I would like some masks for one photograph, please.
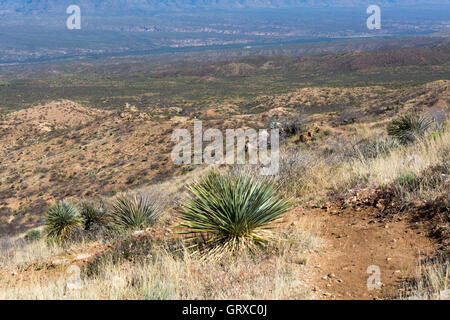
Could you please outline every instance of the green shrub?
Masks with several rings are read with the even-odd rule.
[[[25,240],[30,241],[28,242],[33,242],[39,240],[41,237],[41,232],[38,230],[31,230],[27,232],[25,236]]]
[[[258,245],[266,243],[269,239],[268,224],[276,220],[287,211],[291,204],[288,200],[282,199],[278,194],[273,184],[245,174],[229,175],[222,175],[216,172],[211,172],[202,179],[188,188],[189,196],[181,206],[181,222],[180,227],[188,230],[181,233],[190,235],[193,240],[205,239],[207,245],[212,252],[227,252],[232,253],[244,248],[254,249]]]
[[[76,227],[82,226],[82,219],[79,215],[77,208],[72,204],[66,201],[60,201],[49,208],[46,214],[45,221],[45,229],[48,237],[59,242],[67,240],[72,233]]]
[[[435,140],[436,140],[441,137],[447,131],[449,127],[449,125],[448,121],[445,121],[441,123],[437,123],[433,132],[430,133],[430,137]]]
[[[135,176],[129,176],[127,179],[126,184],[132,184],[136,181],[137,177]]]
[[[99,202],[87,201],[81,202],[80,207],[80,214],[83,219],[84,229],[89,230],[94,225],[102,226],[106,226],[110,220],[110,218],[107,213],[106,207],[103,201],[101,199]]]
[[[404,187],[409,186],[414,182],[416,178],[414,174],[415,173],[407,173],[403,175],[400,175],[397,177],[397,181],[399,185]]]
[[[361,147],[360,150],[361,154],[366,158],[375,158],[389,155],[393,149],[398,148],[400,145],[397,139],[388,138],[386,139],[376,139],[378,140],[368,142]]]
[[[427,116],[422,116],[415,114],[407,114],[399,117],[391,121],[388,125],[387,130],[389,135],[397,139],[404,144],[410,142],[414,142],[417,137],[422,137],[431,126],[433,124],[433,120]]]
[[[112,226],[118,231],[135,230],[139,230],[149,226],[155,223],[162,213],[162,209],[156,197],[152,197],[147,193],[135,193],[133,194],[125,194],[117,196],[117,197],[113,203],[110,213]]]

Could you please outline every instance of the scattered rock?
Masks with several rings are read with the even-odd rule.
[[[92,255],[93,254],[86,253],[84,254],[80,254],[75,257],[75,260],[85,260],[91,257]]]
[[[133,231],[133,236],[138,236],[145,233],[145,231],[143,230],[139,230],[134,232]]]
[[[52,265],[54,266],[66,264],[69,261],[66,259],[56,259],[52,261],[51,264]]]
[[[446,290],[440,291],[438,295],[439,299],[444,300],[450,300],[450,289],[448,289]]]

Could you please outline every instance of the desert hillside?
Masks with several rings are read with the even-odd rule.
[[[218,103],[208,108],[185,110],[176,107],[146,110],[127,103],[120,111],[92,108],[67,100],[54,101],[9,113],[0,122],[0,202],[0,231],[3,236],[0,280],[1,298],[85,298],[104,299],[149,297],[154,298],[260,298],[377,299],[446,294],[444,288],[429,293],[430,280],[415,272],[420,261],[434,261],[433,268],[441,268],[436,259],[449,250],[449,147],[448,117],[450,105],[449,80],[441,80],[401,89],[377,85],[364,87],[303,87],[286,93],[256,96],[243,103]],[[184,237],[177,232],[180,204],[187,195],[185,186],[205,176],[211,168],[205,165],[176,166],[169,160],[172,147],[171,134],[174,128],[192,128],[194,119],[204,120],[204,128],[266,128],[275,122],[282,132],[281,171],[274,181],[280,194],[292,200],[294,204],[276,226],[277,240],[257,255],[229,256],[226,265],[214,260],[207,263],[181,248]],[[25,240],[44,231],[49,208],[62,199],[77,204],[101,202],[109,206],[129,190],[138,194],[144,192],[163,202],[164,217],[154,225],[111,239],[91,231],[78,231],[67,246],[50,245],[42,239]],[[390,140],[389,124],[399,117],[412,114],[427,116],[434,123],[421,138],[405,145]],[[383,280],[378,290],[369,291],[366,287],[367,267],[373,265],[381,267]],[[67,266],[75,266],[81,270],[83,286],[72,288],[65,283]],[[231,170],[247,172],[255,169],[236,166]],[[115,287],[109,287],[108,282],[113,277],[117,279]],[[230,170],[225,167],[215,167],[222,173]],[[229,287],[238,279],[240,285]]]
[[[336,42],[235,50],[153,56],[132,56],[0,65],[0,299],[378,299],[449,299],[448,274],[450,235],[450,74],[448,32],[429,36],[370,41]],[[243,164],[205,163],[208,157],[213,158],[227,142],[216,140],[230,129],[268,130],[280,138],[264,145],[243,137]],[[191,136],[201,120],[203,141],[185,140],[182,148],[205,148],[200,163],[176,164],[172,155],[178,146],[172,135],[181,128]],[[255,146],[272,156],[279,155],[279,163],[272,175],[263,176],[261,162],[252,162]],[[218,141],[216,148],[207,155],[207,147]],[[206,137],[211,128],[218,135]]]
[[[448,81],[438,81],[406,90],[398,90],[381,87],[329,88],[302,88],[285,94],[259,96],[246,103],[245,113],[236,114],[242,107],[229,103],[225,105],[219,104],[209,109],[180,115],[180,109],[174,107],[153,112],[141,111],[127,103],[123,111],[112,112],[89,108],[67,100],[56,101],[8,114],[0,123],[1,136],[0,145],[2,155],[0,188],[2,232],[15,233],[42,223],[42,215],[48,205],[55,201],[65,199],[80,199],[98,196],[110,196],[117,192],[162,180],[174,175],[178,175],[194,168],[176,168],[169,159],[174,143],[171,138],[173,128],[192,128],[192,118],[204,119],[209,127],[222,129],[243,127],[266,128],[272,122],[300,116],[304,124],[299,136],[308,132],[309,128],[317,127],[321,137],[304,143],[305,147],[318,149],[327,146],[331,139],[322,132],[333,131],[332,139],[349,139],[355,135],[353,123],[362,121],[369,127],[383,123],[398,113],[413,111],[445,113],[449,104]]]

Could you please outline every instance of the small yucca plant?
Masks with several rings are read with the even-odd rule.
[[[28,241],[31,242],[37,241],[37,240],[41,239],[41,232],[38,230],[31,230],[27,232],[24,238]]]
[[[181,207],[181,220],[180,227],[187,230],[181,233],[190,235],[191,240],[205,239],[208,248],[214,253],[233,253],[245,248],[254,249],[259,245],[266,243],[270,239],[269,224],[277,220],[287,211],[291,204],[289,201],[281,198],[273,184],[254,177],[243,174],[233,175],[222,175],[216,172],[211,172],[198,182],[188,187],[189,195]]]
[[[74,205],[69,202],[65,201],[60,201],[50,207],[47,212],[45,218],[45,229],[48,237],[59,242],[67,240],[72,233],[76,227],[82,226],[82,220],[77,209]]]
[[[387,128],[388,134],[403,143],[414,142],[417,137],[422,137],[425,133],[431,126],[433,124],[433,120],[427,116],[422,116],[415,114],[407,114],[399,117],[393,120],[389,124]]]
[[[388,139],[383,139],[369,142],[365,145],[363,145],[360,151],[364,157],[369,158],[375,158],[381,156],[385,156],[391,153],[392,150],[399,147],[399,143],[397,139],[387,138]]]
[[[104,202],[100,200],[99,202],[87,201],[82,202],[79,206],[80,206],[80,213],[82,217],[85,230],[90,230],[92,226],[96,225],[101,226],[106,226],[111,218],[107,213],[107,211]]]
[[[155,223],[162,213],[162,209],[156,197],[152,197],[149,193],[136,193],[132,194],[126,194],[118,195],[113,203],[110,211],[111,225],[118,231],[126,231],[139,230],[149,226]]]

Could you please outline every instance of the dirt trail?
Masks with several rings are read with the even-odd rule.
[[[324,210],[318,209],[310,211],[306,214],[314,215],[319,219],[322,226],[320,235],[326,242],[325,247],[316,254],[310,256],[307,263],[316,269],[315,278],[311,282],[315,284],[312,289],[316,297],[320,299],[385,299],[398,297],[398,286],[402,279],[413,274],[421,255],[432,255],[437,245],[428,238],[421,225],[411,223],[409,218],[400,215],[396,215],[383,218],[377,208],[366,207],[368,208],[350,208],[342,210]],[[372,265],[379,266],[380,272],[381,290],[368,290],[367,281],[370,276],[367,272],[367,268]]]

